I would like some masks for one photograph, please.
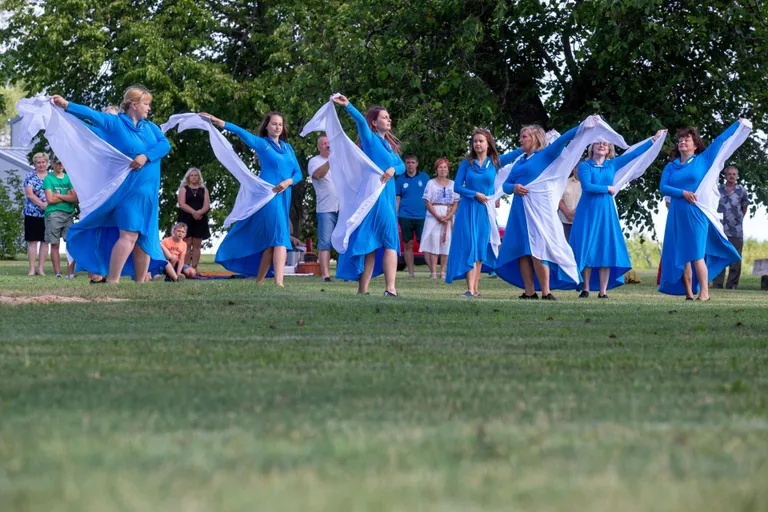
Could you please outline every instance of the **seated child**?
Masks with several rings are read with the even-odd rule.
[[[173,227],[172,236],[165,239],[161,242],[161,248],[168,262],[164,269],[166,280],[175,281],[183,280],[186,278],[192,278],[197,274],[194,268],[184,263],[187,250],[187,244],[182,240],[186,237],[187,231],[187,224],[180,222]]]

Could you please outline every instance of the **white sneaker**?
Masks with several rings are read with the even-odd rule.
[[[67,274],[67,279],[74,279],[77,277],[73,274],[69,274],[68,276]]]

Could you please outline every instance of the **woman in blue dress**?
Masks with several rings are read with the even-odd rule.
[[[554,162],[577,133],[578,127],[573,128],[548,145],[544,131],[539,125],[529,125],[522,128],[520,132],[520,146],[525,155],[516,162],[503,186],[504,193],[517,195],[513,200],[511,210],[499,254],[496,271],[498,276],[517,287],[524,288],[524,293],[518,298],[525,299],[538,299],[535,289],[540,288],[543,300],[556,300],[551,293],[551,289],[574,287],[572,280],[554,264],[532,257],[529,239],[527,223],[522,197],[528,194],[526,186],[538,177],[548,166]],[[554,268],[554,275],[550,277],[550,266]],[[551,215],[557,215],[554,210]]]
[[[292,248],[290,237],[290,223],[291,187],[302,180],[302,174],[292,146],[287,142],[288,135],[284,127],[284,118],[279,112],[270,112],[265,117],[255,135],[236,125],[205,113],[200,113],[215,125],[234,133],[257,154],[261,166],[260,178],[274,186],[273,191],[277,194],[263,207],[244,220],[238,221],[228,233],[217,251],[215,261],[233,272],[256,277],[260,285],[272,267],[274,273],[275,285],[284,288],[284,271],[288,248]]]
[[[695,192],[707,173],[717,161],[724,143],[736,133],[743,121],[739,119],[706,148],[696,129],[691,127],[678,130],[676,135],[677,143],[673,156],[674,160],[667,164],[662,174],[660,186],[660,194],[671,197],[665,230],[659,291],[673,295],[685,295],[687,300],[693,300],[694,291],[699,290],[698,300],[709,301],[708,284],[708,275],[716,275],[732,262],[740,259],[739,254],[730,242],[722,236],[702,210],[696,205],[697,197]]]
[[[590,290],[599,286],[598,298],[607,299],[607,290],[624,284],[623,275],[631,269],[631,263],[624,236],[622,232],[614,200],[616,192],[614,185],[616,172],[649,150],[653,144],[664,132],[660,130],[652,139],[619,157],[615,157],[615,147],[607,142],[596,142],[589,146],[587,160],[578,165],[578,174],[582,188],[582,195],[578,204],[571,231],[570,242],[579,271],[583,276],[583,289],[579,297],[588,298]],[[598,269],[597,273],[592,272],[594,268]]]
[[[52,96],[53,103],[79,118],[92,123],[98,136],[127,156],[133,159],[129,166],[134,170],[107,200],[83,219],[70,227],[67,239],[67,248],[79,267],[98,275],[107,275],[106,279],[97,282],[119,283],[121,275],[133,274],[135,282],[142,282],[149,269],[162,268],[166,263],[159,241],[159,217],[160,160],[170,152],[170,145],[158,126],[147,120],[151,107],[152,95],[145,87],[131,86],[125,91],[120,113],[116,115],[96,111],[66,100],[60,96]]]
[[[400,142],[391,132],[391,118],[385,107],[377,106],[370,107],[364,116],[353,106],[345,96],[340,95],[333,98],[334,103],[342,106],[356,123],[361,149],[383,172],[381,182],[386,184],[384,189],[361,223],[350,236],[346,252],[339,256],[336,274],[337,279],[358,280],[358,294],[367,294],[371,279],[383,273],[385,278],[385,296],[398,296],[395,285],[399,249],[400,245],[396,212],[395,182],[392,178],[405,172],[405,165],[400,156]]]
[[[512,162],[522,154],[522,150],[518,149],[499,157],[493,136],[488,130],[478,128],[472,132],[470,152],[467,157],[459,166],[453,190],[462,197],[456,212],[446,274],[446,282],[450,283],[457,279],[466,278],[467,290],[462,296],[469,297],[479,297],[479,281],[483,266],[494,269],[496,258],[490,243],[491,231],[491,220],[488,213],[487,203],[494,194],[496,175],[503,166]]]

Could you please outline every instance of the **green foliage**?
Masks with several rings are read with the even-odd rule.
[[[94,106],[117,101],[123,88],[138,81],[154,90],[154,117],[161,122],[175,112],[206,111],[252,130],[269,110],[282,111],[302,166],[315,151],[314,142],[294,136],[332,92],[344,92],[360,110],[378,102],[390,110],[405,151],[417,153],[426,169],[437,157],[447,156],[456,166],[468,149],[468,136],[474,126],[490,127],[504,149],[515,146],[519,127],[530,122],[565,131],[593,112],[599,112],[631,143],[652,135],[657,129],[697,125],[710,140],[738,117],[748,117],[762,130],[768,120],[768,90],[765,85],[768,49],[767,4],[748,1],[706,0],[694,3],[628,0],[491,2],[476,0],[267,0],[139,1],[49,0],[42,4],[16,0],[0,0],[0,6],[9,13],[7,27],[0,32],[8,47],[0,66],[4,78],[24,82],[31,93],[49,91]],[[218,229],[236,197],[235,181],[217,164],[205,141],[196,134],[171,134],[174,152],[163,164],[161,226],[166,229],[176,218],[176,188],[187,166],[202,167],[216,208],[211,214]],[[625,222],[636,229],[651,228],[648,200],[656,198],[663,162],[659,160],[635,185],[617,198]],[[768,166],[765,142],[753,137],[733,158],[745,182],[760,203],[768,201]],[[292,219],[298,234],[314,219],[303,203],[308,191],[304,182],[293,189]],[[257,169],[257,162],[241,143],[233,141],[247,163]],[[344,122],[354,138],[353,126],[345,116]]]
[[[22,180],[12,171],[8,171],[5,183],[0,179],[0,260],[13,260],[19,252],[24,252],[23,233],[23,206],[24,194],[22,190]]]

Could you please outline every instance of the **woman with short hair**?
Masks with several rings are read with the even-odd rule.
[[[39,275],[45,276],[44,265],[48,251],[48,245],[45,241],[45,222],[44,218],[47,205],[46,195],[42,184],[48,173],[49,159],[47,153],[36,153],[33,157],[34,170],[28,173],[23,182],[23,186],[25,194],[23,207],[25,240],[27,244],[27,251],[29,266],[28,276]],[[37,265],[35,261],[37,257]]]
[[[699,292],[697,300],[709,301],[708,284],[709,275],[717,275],[731,262],[741,260],[738,252],[723,234],[721,222],[716,212],[717,207],[716,198],[712,192],[717,187],[717,177],[726,160],[746,139],[751,129],[751,123],[743,118],[738,120],[706,147],[696,128],[689,127],[678,130],[676,136],[677,142],[672,158],[663,171],[660,186],[660,193],[671,198],[666,224],[661,265],[660,292],[675,295],[685,295],[687,300],[694,300],[694,290]],[[706,181],[710,186],[700,187]]]
[[[424,255],[430,270],[430,278],[434,279],[447,277],[445,271],[450,249],[454,221],[453,219],[459,200],[459,195],[455,193],[453,180],[448,179],[449,167],[449,160],[441,158],[434,163],[436,177],[427,182],[423,195],[427,211],[421,237],[420,248]],[[441,270],[439,276],[437,270],[438,259],[440,264]]]

